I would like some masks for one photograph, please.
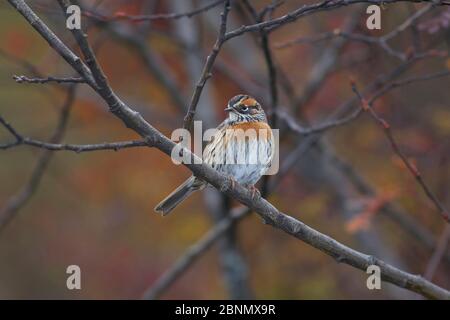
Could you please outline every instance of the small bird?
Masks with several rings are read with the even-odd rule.
[[[211,140],[205,147],[203,154],[203,161],[219,171],[229,176],[233,187],[236,181],[252,191],[253,197],[260,192],[253,186],[270,167],[274,154],[272,130],[268,124],[266,115],[260,104],[249,95],[239,94],[230,99],[225,109],[228,113],[228,117],[217,127],[217,131],[213,136]],[[208,183],[192,175],[153,209],[164,216],[171,212],[175,207],[195,191],[204,189]]]

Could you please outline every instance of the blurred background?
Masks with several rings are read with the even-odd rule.
[[[0,150],[0,214],[14,211],[14,216],[0,232],[0,299],[80,299],[139,299],[179,258],[238,203],[226,201],[213,190],[198,193],[188,199],[170,215],[163,218],[152,211],[153,207],[191,174],[186,168],[174,165],[168,156],[155,149],[144,148],[78,153],[63,151],[52,153],[28,145]],[[450,88],[448,59],[450,9],[403,2],[388,5],[381,10],[381,30],[367,30],[367,4],[357,4],[304,17],[270,33],[265,46],[264,34],[253,31],[225,42],[201,96],[196,117],[203,120],[205,129],[222,122],[227,101],[240,92],[255,96],[273,117],[280,111],[305,128],[323,124],[335,115],[345,117],[360,107],[349,82],[352,78],[368,99],[391,83],[391,87],[374,102],[374,110],[390,124],[394,137],[409,161],[419,168],[426,183],[443,205],[449,207],[450,149]],[[293,134],[280,112],[275,126],[282,129],[280,162],[285,174],[268,180],[275,183],[267,199],[278,208],[354,249],[373,255],[413,274],[424,274],[439,286],[450,288],[450,250],[447,246],[450,231],[430,200],[392,148],[381,127],[366,113],[314,136]],[[81,21],[115,92],[165,135],[182,126],[184,114],[207,57],[217,37],[222,1],[178,0],[106,0],[102,1],[79,1],[85,10]],[[413,294],[383,282],[381,290],[367,290],[365,273],[335,261],[323,253],[263,223],[253,213],[235,224],[220,241],[200,255],[159,297],[193,299],[255,298],[262,299],[391,299],[418,298]],[[70,77],[74,72],[5,0],[0,5],[0,114],[22,135],[44,141],[52,139],[63,109],[71,109],[63,142],[77,144],[113,142],[140,138],[114,117],[100,98],[87,85],[15,83],[12,75]],[[313,1],[247,1],[235,1],[228,22],[228,30],[278,17]],[[28,4],[69,47],[79,54],[56,1],[35,0]],[[79,265],[82,273],[82,291],[66,289],[67,265]],[[191,12],[214,3],[218,4],[190,17],[131,20],[128,16]],[[0,145],[15,140],[2,126],[0,130]],[[390,34],[386,47],[372,40]],[[275,66],[268,70],[268,54]],[[74,103],[65,103],[72,91]]]

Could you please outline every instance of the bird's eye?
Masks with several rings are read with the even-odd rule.
[[[248,111],[249,108],[245,106],[244,106],[240,108],[242,109],[241,110],[244,112]]]

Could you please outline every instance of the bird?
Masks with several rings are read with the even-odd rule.
[[[274,142],[273,133],[261,104],[254,98],[245,94],[238,94],[229,100],[225,109],[228,114],[227,118],[218,126],[210,141],[204,148],[202,158],[203,162],[208,164],[218,171],[227,175],[233,189],[236,181],[251,190],[253,198],[260,193],[254,185],[267,171],[270,167],[274,156]],[[153,209],[164,216],[168,214],[179,204],[194,192],[203,189],[209,184],[205,181],[192,175]]]

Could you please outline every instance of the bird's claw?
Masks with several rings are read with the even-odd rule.
[[[248,188],[252,195],[252,199],[259,198],[261,197],[261,193],[260,192],[254,185],[250,185]]]

